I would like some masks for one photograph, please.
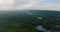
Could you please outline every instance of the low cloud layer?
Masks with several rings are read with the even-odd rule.
[[[60,10],[60,4],[59,0],[55,1],[57,0],[0,0],[0,10],[29,10],[27,9],[36,10]]]

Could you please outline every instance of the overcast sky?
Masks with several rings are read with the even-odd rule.
[[[36,10],[60,10],[60,0],[0,0],[0,10],[29,10],[27,9]]]

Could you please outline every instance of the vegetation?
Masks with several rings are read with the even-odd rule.
[[[38,31],[35,27],[35,26],[40,25],[41,25],[48,30],[53,29],[51,30],[56,30],[60,31],[60,12],[54,11],[43,11],[45,10],[41,11],[39,10],[35,11],[37,10],[33,11],[35,10],[31,10],[29,11],[6,11],[5,13],[5,10],[2,14],[0,11],[0,32],[44,32],[42,31]],[[35,13],[33,14],[26,14],[28,13]],[[39,17],[42,17],[42,19],[37,18]]]

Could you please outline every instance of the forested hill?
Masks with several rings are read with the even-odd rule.
[[[25,11],[21,10],[23,11],[19,10],[15,10],[17,11],[0,11],[0,31],[3,32],[37,32],[37,28],[36,30],[35,26],[40,25],[44,26],[44,28],[46,28],[48,30],[53,29],[51,30],[56,30],[60,31],[60,11],[54,11],[50,10],[52,11],[48,10],[23,10]],[[57,26],[58,26],[58,27],[57,28]]]
[[[60,15],[60,11],[56,11],[50,10],[32,10],[28,12],[39,14],[40,16],[40,14],[45,16],[49,15],[50,16],[56,15],[54,16],[59,15]]]
[[[22,10],[18,10],[16,11],[0,11],[0,15],[7,14],[5,15],[10,15],[8,14],[13,15],[14,15],[18,14],[16,15],[20,14],[24,15],[22,14],[26,13],[24,14],[29,13],[34,13],[40,15],[47,15],[45,16],[49,15],[53,16],[51,15],[60,15],[60,11],[48,10],[24,10],[20,11]]]

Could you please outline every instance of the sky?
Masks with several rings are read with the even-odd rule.
[[[60,10],[60,0],[0,0],[0,10]]]

